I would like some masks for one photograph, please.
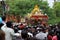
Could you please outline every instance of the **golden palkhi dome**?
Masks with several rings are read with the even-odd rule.
[[[39,12],[40,10],[38,6],[39,5],[35,5],[35,6],[31,13],[34,14],[36,13],[34,12]]]
[[[35,6],[31,13],[28,13],[27,17],[29,18],[34,15],[37,15],[42,16],[43,15],[41,11],[43,10],[39,10],[41,9],[37,6],[39,5],[35,5]]]
[[[35,6],[32,12],[30,13],[33,15],[37,15],[42,16],[43,14],[42,15],[42,10],[39,10],[41,9],[37,6],[39,5],[35,5]]]

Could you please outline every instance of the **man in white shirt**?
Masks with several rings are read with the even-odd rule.
[[[41,32],[36,35],[36,38],[40,40],[47,40],[47,36],[43,31],[43,29],[40,29]]]
[[[1,27],[1,31],[2,29],[5,33],[5,40],[12,40],[12,36],[10,36],[14,34],[14,30],[10,28],[9,29],[6,25],[6,16],[2,16],[2,21],[3,19],[2,23],[5,24]]]
[[[10,27],[12,27],[12,23],[11,22],[7,22],[6,25],[5,23],[1,29],[5,32],[5,40],[12,40],[13,36],[15,36],[14,30]]]

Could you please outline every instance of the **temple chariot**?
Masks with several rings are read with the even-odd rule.
[[[43,14],[42,10],[39,10],[41,9],[37,6],[39,5],[35,5],[35,6],[31,13],[28,13],[26,17],[29,19],[29,23],[33,25],[33,24],[37,25],[40,24],[47,25],[48,19],[48,15],[47,14]]]

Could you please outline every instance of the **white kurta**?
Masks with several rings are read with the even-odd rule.
[[[12,36],[14,35],[14,30],[10,28],[6,27],[2,27],[1,29],[5,32],[5,40],[12,40]]]
[[[37,39],[41,39],[42,40],[46,38],[47,36],[45,33],[41,32],[40,33],[36,35],[36,36]]]

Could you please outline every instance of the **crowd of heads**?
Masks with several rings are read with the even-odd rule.
[[[20,33],[18,31],[21,30],[21,37],[26,40],[40,40],[35,37],[36,35],[39,34],[40,32],[46,33],[47,32],[47,40],[49,35],[53,37],[54,35],[57,35],[58,38],[58,40],[60,40],[60,36],[59,35],[60,35],[60,23],[58,23],[53,25],[49,25],[47,28],[45,25],[43,26],[42,25],[37,26],[36,24],[35,26],[31,26],[30,28],[28,25],[23,28],[21,28],[19,27],[20,25],[15,25],[11,21],[6,22],[6,26],[15,30],[14,31],[15,33]],[[6,39],[4,38],[5,35],[3,31],[1,31],[1,28],[3,26],[3,23],[0,23],[0,38],[2,40]],[[6,21],[6,17],[4,16],[2,18],[3,21]],[[31,34],[29,34],[30,32]],[[22,24],[21,25],[22,25]],[[13,25],[14,25],[14,26]],[[52,40],[52,39],[51,40]]]

